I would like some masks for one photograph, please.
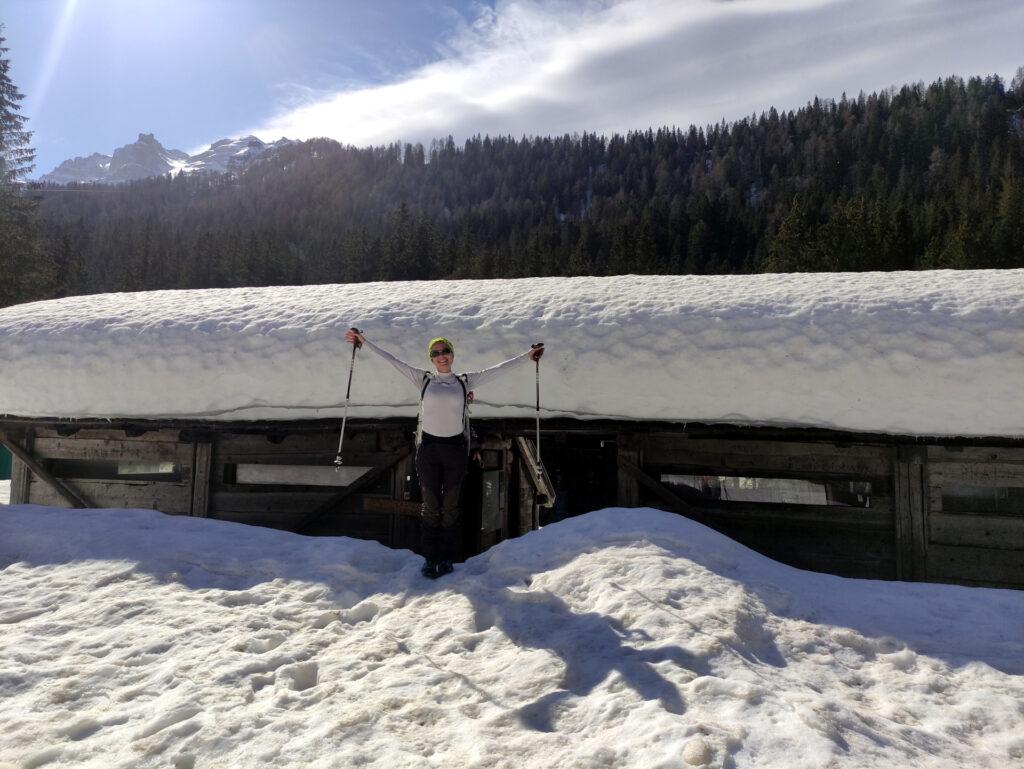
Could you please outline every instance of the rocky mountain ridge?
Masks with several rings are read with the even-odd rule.
[[[97,153],[64,161],[57,168],[41,177],[40,181],[58,184],[79,183],[121,183],[183,171],[187,173],[222,172],[237,172],[257,158],[293,142],[285,137],[275,142],[267,143],[252,135],[236,139],[225,138],[211,144],[207,150],[192,156],[183,151],[165,148],[152,133],[140,133],[137,141],[115,149],[112,155]]]

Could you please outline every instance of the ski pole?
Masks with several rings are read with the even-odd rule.
[[[536,472],[538,480],[542,477],[542,469],[540,453],[540,418],[539,411],[540,397],[539,354],[535,360],[536,368],[536,431],[535,435],[536,459]],[[531,349],[544,348],[544,342],[532,344]]]
[[[339,440],[338,449],[335,461],[336,472],[339,471],[343,463],[342,456],[342,449],[345,433],[352,381],[355,361],[357,349],[361,346],[361,342],[357,338],[353,343],[352,355],[351,360],[346,393],[345,407]],[[353,327],[350,330],[356,333],[361,333],[357,328]]]

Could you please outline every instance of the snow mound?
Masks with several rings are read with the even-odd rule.
[[[27,416],[198,417],[212,419],[289,419],[339,416],[342,411],[350,354],[342,334],[351,324],[410,363],[427,366],[424,347],[431,336],[444,335],[456,341],[456,369],[477,370],[513,356],[538,339],[549,346],[541,367],[542,408],[546,416],[794,425],[919,435],[1024,435],[1024,270],[1001,271],[729,276],[630,276],[594,278],[381,283],[96,295],[17,306],[0,311],[0,414]],[[358,357],[350,416],[415,416],[418,392],[381,360],[365,351]],[[524,368],[483,389],[473,410],[476,417],[533,417],[535,376]]]
[[[149,511],[55,509],[18,505],[0,510],[0,755],[21,765],[63,767],[339,766],[394,767],[767,767],[1004,767],[1020,763],[1024,750],[1024,592],[856,580],[804,572],[775,563],[691,521],[654,510],[607,509],[560,523],[495,547],[436,583],[420,578],[414,555],[351,539],[318,539],[210,520],[168,517]]]

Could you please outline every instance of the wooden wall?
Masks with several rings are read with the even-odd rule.
[[[676,511],[710,526],[768,556],[797,567],[856,577],[947,582],[1024,588],[1024,449],[873,441],[808,440],[736,436],[735,427],[727,438],[705,432],[624,430],[615,437],[618,471],[617,497],[605,502],[628,507],[645,505]],[[139,479],[55,475],[91,506],[144,508],[319,534],[340,534],[376,540],[393,547],[416,549],[419,539],[419,499],[412,458],[410,424],[357,426],[345,439],[344,465],[378,468],[352,487],[239,483],[232,468],[240,464],[294,465],[331,468],[337,447],[336,425],[255,428],[201,425],[61,428],[49,424],[6,426],[7,432],[47,470],[124,462],[174,465],[173,475]],[[464,547],[469,555],[537,527],[541,500],[529,464],[533,446],[496,433],[484,439],[483,468],[466,488]],[[870,505],[804,504],[695,498],[660,480],[666,474],[792,479],[871,484]],[[66,499],[16,458],[12,474],[11,501],[68,507]]]
[[[418,550],[420,537],[420,500],[414,465],[410,425],[356,429],[345,437],[343,469],[371,468],[350,485],[317,485],[298,482],[272,484],[239,482],[239,465],[287,466],[305,476],[303,467],[332,476],[338,437],[336,424],[319,427],[265,430],[191,425],[184,428],[64,429],[64,436],[48,425],[12,431],[11,437],[31,452],[37,462],[91,507],[153,508],[170,514],[206,517],[316,535],[342,535],[375,540],[392,547]],[[511,440],[489,435],[481,444],[482,467],[472,473],[463,496],[464,517],[463,550],[469,556],[520,532],[521,526],[532,527],[533,520],[519,521],[509,494],[521,473]],[[71,503],[52,486],[17,461],[11,501],[65,507]],[[126,463],[165,464],[174,468],[173,477],[140,480],[118,477],[96,479],[81,472],[116,471]],[[486,518],[481,514],[484,496],[488,505]],[[532,507],[533,497],[522,503]]]
[[[394,515],[403,513],[402,506],[382,504],[402,500],[395,473],[388,473],[364,492],[350,495],[339,501],[333,510],[311,522],[308,517],[343,492],[346,487],[249,484],[235,482],[230,470],[237,464],[290,465],[332,467],[337,453],[338,432],[320,431],[277,435],[223,432],[216,434],[212,448],[209,517],[288,530],[304,529],[309,533],[341,533],[403,547],[408,546],[394,528]],[[390,463],[408,441],[401,430],[360,432],[347,436],[343,453],[344,465],[373,467]],[[374,499],[368,511],[365,503]]]
[[[896,538],[896,503],[893,470],[895,447],[825,443],[689,438],[682,434],[620,435],[620,457],[627,452],[619,473],[625,482],[620,490],[642,504],[675,510],[712,527],[771,558],[802,568],[858,577],[893,579],[898,576]],[[765,478],[869,482],[872,490],[870,508],[740,501],[695,500],[664,494],[654,485],[665,474],[743,476]]]
[[[932,446],[927,448],[926,569],[929,578],[938,581],[1019,587],[1024,586],[1024,448],[953,448]]]
[[[63,460],[156,463],[173,463],[179,468],[180,480],[136,480],[87,478],[68,476],[61,477],[93,506],[106,507],[156,509],[170,514],[187,515],[192,513],[193,496],[192,491],[196,449],[194,444],[180,442],[178,429],[166,429],[150,431],[130,437],[123,429],[83,429],[70,436],[61,436],[53,428],[39,428],[32,431],[31,452],[43,460]],[[66,507],[67,503],[57,492],[33,474],[23,471],[28,483],[20,492],[19,497],[32,504]]]

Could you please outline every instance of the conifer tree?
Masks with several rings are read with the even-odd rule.
[[[45,296],[51,289],[52,272],[48,267],[48,259],[37,227],[34,203],[21,195],[15,184],[33,168],[34,151],[29,145],[31,133],[25,129],[26,118],[20,114],[20,102],[24,98],[10,78],[10,61],[7,57],[8,48],[4,46],[3,27],[0,23],[0,307]]]

